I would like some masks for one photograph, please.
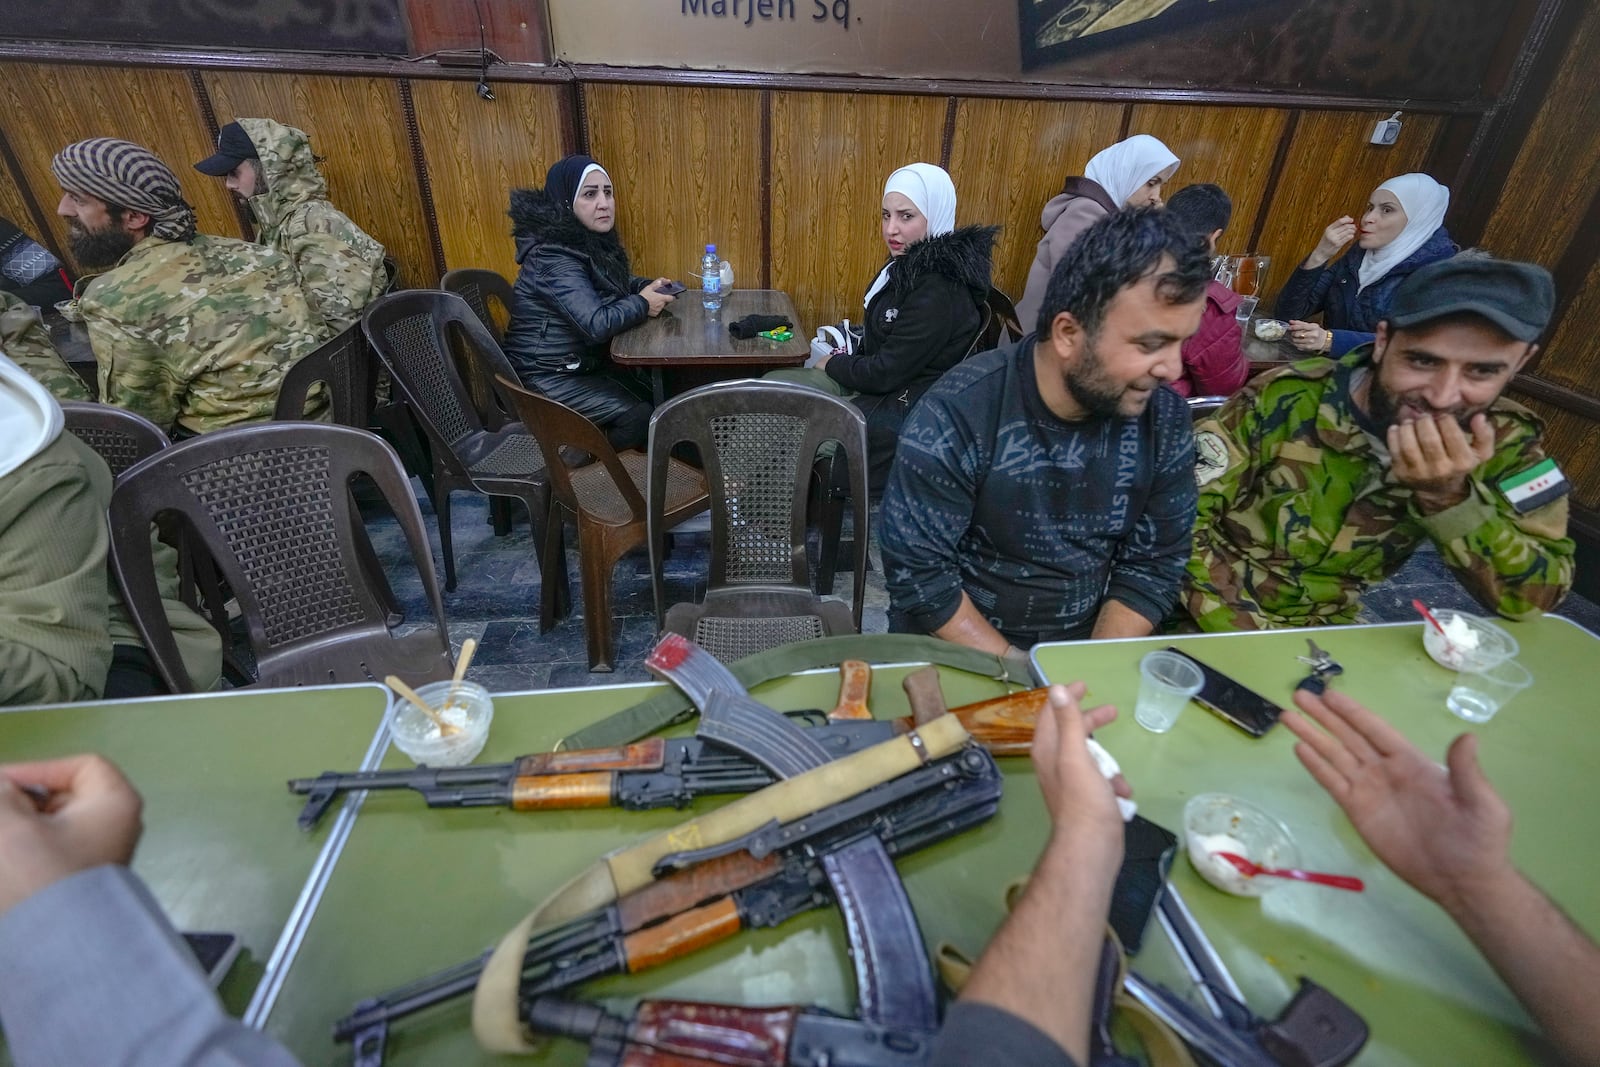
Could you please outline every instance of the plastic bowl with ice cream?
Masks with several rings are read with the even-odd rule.
[[[1443,635],[1429,623],[1423,623],[1422,637],[1425,650],[1436,663],[1450,670],[1483,669],[1515,657],[1519,650],[1518,642],[1502,628],[1490,621],[1468,613],[1446,609],[1433,612],[1444,630]]]
[[[1209,793],[1195,796],[1186,803],[1183,814],[1186,851],[1195,870],[1203,879],[1222,891],[1241,896],[1259,896],[1284,883],[1282,879],[1267,876],[1247,877],[1215,853],[1226,852],[1240,855],[1261,866],[1279,868],[1299,866],[1299,855],[1288,828],[1279,820],[1249,802],[1227,794]]]
[[[458,728],[455,733],[447,733],[409,700],[401,700],[391,725],[391,734],[396,746],[420,765],[435,767],[461,766],[470,762],[483,750],[493,716],[493,701],[488,691],[477,683],[441,681],[418,687],[416,694],[440,712],[445,721]]]
[[[1254,324],[1254,332],[1256,337],[1264,341],[1274,342],[1282,339],[1287,332],[1288,324],[1282,321],[1274,319],[1259,319]]]

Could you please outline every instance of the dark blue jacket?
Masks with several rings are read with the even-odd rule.
[[[1358,346],[1372,341],[1377,324],[1387,315],[1394,292],[1410,273],[1429,263],[1454,255],[1458,248],[1442,225],[1423,245],[1376,282],[1359,292],[1358,270],[1366,251],[1357,246],[1332,263],[1313,269],[1297,268],[1278,296],[1274,312],[1278,318],[1306,320],[1320,311],[1323,315],[1322,324],[1334,334],[1331,356],[1338,356]]]

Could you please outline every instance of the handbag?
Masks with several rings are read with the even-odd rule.
[[[845,319],[840,326],[824,325],[819,327],[816,336],[810,341],[810,355],[805,364],[806,367],[815,367],[820,361],[833,355],[852,354],[856,349],[857,338],[850,328],[849,320]]]

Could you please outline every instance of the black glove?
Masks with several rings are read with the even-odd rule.
[[[733,337],[740,339],[752,339],[762,332],[792,327],[791,322],[784,316],[753,314],[728,324],[728,328]]]

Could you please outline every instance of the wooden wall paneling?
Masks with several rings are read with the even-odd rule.
[[[412,55],[425,54],[441,50],[476,51],[482,46],[509,63],[548,63],[549,49],[546,4],[539,0],[403,0]]]
[[[888,257],[881,238],[880,215],[883,183],[893,170],[910,162],[939,160],[946,106],[945,97],[779,92],[772,96],[772,286],[790,293],[808,333],[821,322],[836,322],[844,316],[859,322],[864,291]],[[975,221],[980,218],[959,206],[961,184],[957,178],[958,218]]]
[[[1536,261],[1554,270],[1570,240],[1578,236],[1578,224],[1600,189],[1600,92],[1596,92],[1593,56],[1600,47],[1600,5],[1590,4],[1511,169],[1480,243],[1503,257]]]
[[[395,82],[378,78],[212,71],[202,75],[219,125],[244,117],[270,118],[305,131],[322,163],[318,165],[327,180],[329,200],[378,241],[398,263],[401,286],[436,285],[427,228]],[[191,170],[196,178],[223,190],[223,180],[206,178]]]
[[[553,84],[494,83],[495,101],[479,100],[469,82],[415,80],[412,89],[447,266],[451,269],[474,267],[495,269],[514,281],[517,269],[507,208],[511,188],[542,185],[548,167],[567,152],[563,142],[564,88]]]
[[[1309,254],[1328,224],[1345,213],[1358,216],[1372,190],[1387,178],[1419,170],[1429,158],[1443,120],[1437,115],[1407,114],[1399,140],[1394,146],[1373,146],[1368,142],[1375,122],[1388,116],[1388,112],[1304,111],[1294,131],[1282,175],[1270,204],[1256,251],[1273,257],[1267,284],[1263,292],[1262,307],[1269,310],[1278,290],[1299,263]]]
[[[590,154],[608,169],[616,189],[619,229],[636,273],[675,278],[695,290],[699,263],[707,243],[716,243],[719,256],[731,262],[737,288],[757,288],[763,273],[762,130],[762,93],[742,90],[612,84],[585,85]]]
[[[1279,143],[1291,112],[1276,108],[1208,107],[1141,103],[1133,108],[1131,132],[1155,135],[1182,160],[1168,191],[1174,191],[1189,184],[1213,183],[1222,187],[1234,203],[1233,219],[1218,241],[1218,251],[1235,254],[1257,251],[1246,247],[1258,214],[1265,209],[1264,195]]]
[[[1564,313],[1536,359],[1536,375],[1594,397],[1600,397],[1600,338],[1596,332],[1596,324],[1600,322],[1600,258],[1596,258],[1577,292],[1571,294]]]
[[[237,235],[238,225],[223,184],[193,171],[192,164],[214,149],[185,73],[176,70],[54,65],[20,62],[0,63],[0,112],[6,115],[6,135],[22,169],[21,177],[49,218],[52,237],[64,250],[67,224],[52,211],[62,194],[49,169],[50,161],[63,146],[88,137],[106,136],[126,139],[147,146],[174,171],[186,198],[196,208],[198,229],[214,234]]]
[[[1042,232],[1039,213],[1068,177],[1081,174],[1090,156],[1115,141],[1126,109],[1120,104],[963,98],[959,101],[950,170],[958,192],[958,223],[1000,224],[1002,228],[995,254],[994,285],[1019,300]]]

